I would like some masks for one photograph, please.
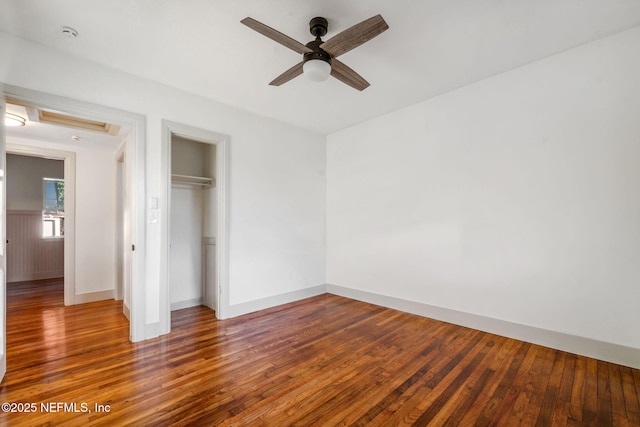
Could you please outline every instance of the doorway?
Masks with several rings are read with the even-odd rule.
[[[7,188],[6,195],[6,242],[7,246],[6,263],[6,274],[7,286],[17,282],[34,281],[48,279],[60,279],[56,282],[62,285],[64,274],[65,212],[65,190],[64,159],[47,158],[14,154],[7,152],[6,159]],[[63,303],[63,292],[60,292],[60,303]]]
[[[75,196],[75,166],[76,158],[75,153],[32,146],[16,144],[10,141],[6,145],[6,152],[9,156],[14,155],[18,158],[33,159],[28,163],[34,163],[36,159],[44,160],[52,159],[63,163],[62,174],[65,180],[64,189],[65,206],[64,211],[64,240],[54,239],[46,241],[30,239],[29,246],[38,245],[45,252],[47,257],[61,256],[54,246],[60,246],[62,250],[62,260],[49,259],[48,265],[62,267],[61,275],[64,279],[64,305],[75,305]],[[23,227],[26,221],[37,221],[42,215],[42,206],[39,210],[36,205],[38,195],[30,197],[28,201],[23,200],[18,207],[31,207],[35,209],[17,209],[12,213],[8,212],[7,219],[12,222],[18,221],[14,227]],[[43,274],[51,276],[54,272],[42,267],[37,268],[22,264],[21,260],[16,260],[18,264],[13,266],[9,265],[8,269],[19,268],[17,275],[7,279],[12,280],[46,278],[38,275]],[[14,262],[9,254],[12,249],[8,247],[7,262]],[[8,186],[12,179],[7,170],[7,182]],[[12,224],[13,239],[17,237],[15,229]],[[8,235],[9,231],[7,228],[7,239],[11,241]],[[27,205],[23,203],[31,203],[34,205]],[[46,178],[43,176],[37,179]],[[43,232],[38,230],[38,234]]]
[[[130,314],[130,339],[135,342],[143,340],[150,336],[145,320],[144,260],[145,244],[138,245],[134,254],[133,249],[137,239],[144,243],[145,239],[145,219],[143,214],[143,205],[145,197],[145,118],[139,115],[83,102],[8,85],[4,85],[3,90],[5,98],[8,103],[31,107],[35,106],[48,112],[55,112],[46,117],[53,120],[62,118],[56,112],[80,119],[88,126],[105,123],[115,125],[105,127],[105,133],[114,128],[127,129],[129,137],[129,148],[127,152],[127,162],[130,172],[128,176],[131,190],[128,194],[130,219],[129,230],[130,241],[126,245],[130,252]],[[76,239],[69,236],[75,231],[76,224],[65,218],[65,232],[69,244],[65,244],[65,258],[72,262],[65,263],[65,282],[75,282],[77,265],[72,266],[74,260],[83,264],[86,259],[93,257],[93,261],[99,269],[85,268],[83,283],[90,283],[85,280],[91,273],[100,276],[105,269],[110,269],[109,277],[115,277],[116,271],[115,262],[104,263],[89,250],[84,250],[79,253],[75,252]],[[114,296],[114,279],[109,290],[103,291],[99,288],[89,289],[89,293],[69,291],[65,288],[65,305],[71,305]],[[69,186],[75,184],[76,163],[75,153],[70,152],[62,156],[65,161],[65,177],[68,181],[66,191],[71,194]],[[93,169],[83,156],[84,173],[93,174],[93,178],[87,178],[99,186],[103,178],[112,184],[115,180],[114,173]],[[24,147],[21,140],[19,144],[9,144],[8,149],[23,154],[32,154],[43,148],[41,144],[28,144]],[[91,233],[100,233],[104,230],[99,221],[92,221],[90,213],[81,227]],[[101,193],[90,189],[82,194],[93,194],[97,198]],[[110,161],[114,168],[114,147],[109,154]],[[67,197],[67,211],[75,207],[75,202],[71,203]],[[112,219],[117,213],[108,208],[108,214]],[[113,248],[109,259],[115,258],[115,252]]]

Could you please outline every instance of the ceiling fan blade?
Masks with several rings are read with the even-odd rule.
[[[364,90],[366,88],[370,85],[367,81],[352,69],[340,61],[334,58],[331,62],[331,75],[337,79],[350,86],[360,91]]]
[[[376,15],[341,32],[320,45],[320,48],[324,50],[333,57],[341,55],[370,40],[390,28],[381,15]]]
[[[277,77],[271,82],[268,84],[275,86],[279,86],[289,81],[303,73],[303,62],[300,62],[289,69]]]
[[[277,42],[293,50],[298,53],[302,54],[313,51],[303,44],[288,36],[264,24],[249,17],[248,17],[240,21],[240,22],[252,29]]]

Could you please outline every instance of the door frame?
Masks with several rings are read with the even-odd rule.
[[[128,164],[129,160],[127,152],[129,147],[129,138],[127,135],[118,148],[114,156],[116,167],[116,210],[115,214],[116,222],[116,282],[114,292],[114,299],[119,300],[123,300],[123,311],[129,320],[129,294],[125,298],[125,293],[130,291],[131,282],[130,273],[130,252],[127,247],[131,239],[127,224],[131,223],[130,212],[130,200],[129,196],[131,192],[129,186],[131,183],[129,178],[130,172]]]
[[[216,145],[216,200],[217,204],[216,257],[216,286],[217,290],[215,311],[218,319],[228,318],[229,307],[228,261],[229,211],[229,168],[230,136],[162,119],[162,127],[161,175],[164,185],[160,216],[165,219],[161,233],[161,259],[166,269],[160,284],[160,323],[161,333],[169,333],[171,328],[171,315],[169,282],[170,264],[170,226],[171,170],[171,139],[173,135],[199,142]]]
[[[6,108],[4,95],[0,91],[0,184],[0,381],[2,381],[6,373],[7,366],[6,347],[6,181],[5,172],[6,168],[5,141],[6,137],[4,119]]]
[[[32,105],[61,111],[99,121],[103,121],[130,128],[129,140],[131,145],[131,179],[132,197],[131,216],[132,220],[131,229],[132,244],[135,248],[131,255],[131,287],[130,332],[129,337],[132,342],[143,341],[146,337],[145,311],[146,303],[145,280],[145,254],[146,226],[144,213],[146,193],[146,118],[142,115],[99,105],[10,85],[2,84],[0,96],[4,97],[6,102]],[[6,209],[1,213],[5,215]]]

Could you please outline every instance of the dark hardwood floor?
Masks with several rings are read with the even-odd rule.
[[[212,311],[202,307],[173,311],[172,334],[134,345],[128,341],[128,325],[119,302],[109,301],[66,307],[62,303],[62,283],[54,280],[8,285],[7,318],[8,372],[0,387],[0,402],[14,402],[12,409],[34,409],[29,413],[0,413],[0,425],[125,425],[326,426],[465,425],[613,426],[640,425],[640,371],[331,295],[324,295],[225,321],[217,321]]]

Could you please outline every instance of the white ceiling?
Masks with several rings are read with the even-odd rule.
[[[412,0],[396,1],[372,0],[282,0],[275,2],[259,0],[0,0],[0,30],[65,51],[73,55],[253,112],[322,133],[329,133],[614,33],[640,25],[640,0]],[[339,58],[372,84],[361,93],[333,79],[322,83],[307,82],[302,75],[280,87],[268,86],[271,80],[301,60],[299,55],[239,23],[242,18],[250,16],[304,43],[313,39],[308,30],[308,21],[317,15],[329,19],[329,32],[325,39],[379,12],[391,27],[385,33]],[[61,32],[62,25],[73,27],[81,33],[77,39],[66,39]]]

